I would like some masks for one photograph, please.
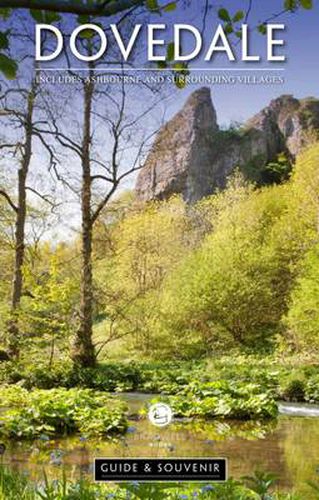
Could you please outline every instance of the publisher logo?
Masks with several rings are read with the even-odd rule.
[[[172,420],[173,414],[171,408],[166,404],[162,403],[159,403],[152,405],[149,410],[148,415],[149,419],[153,425],[160,427],[164,427],[170,424]]]
[[[105,482],[110,481],[160,481],[198,481],[221,482],[226,481],[227,477],[227,472],[226,459],[222,458],[163,459],[111,459],[95,458],[94,477],[95,481],[101,481]]]

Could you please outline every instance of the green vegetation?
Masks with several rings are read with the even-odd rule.
[[[212,418],[212,417],[236,419],[254,419],[273,418],[277,416],[278,411],[274,396],[270,391],[266,391],[265,388],[253,383],[237,383],[225,381],[216,381],[202,384],[192,383],[180,391],[174,396],[169,397],[168,401],[172,408],[176,416],[191,417],[195,416]]]
[[[27,439],[38,437],[42,434],[51,435],[64,435],[77,432],[87,435],[108,435],[124,433],[127,427],[127,422],[125,416],[126,406],[122,403],[113,399],[106,394],[96,392],[91,390],[79,389],[68,390],[64,389],[40,390],[28,391],[18,386],[4,386],[0,388],[1,418],[0,435],[8,438]]]
[[[238,170],[230,179],[226,189],[190,207],[178,197],[145,205],[136,201],[131,193],[126,193],[103,210],[95,229],[92,245],[93,273],[92,306],[94,355],[98,363],[75,363],[71,347],[81,319],[79,242],[75,240],[54,245],[37,242],[26,246],[26,258],[23,267],[23,294],[14,315],[16,354],[12,357],[8,327],[12,318],[10,299],[13,253],[8,238],[13,225],[1,204],[0,243],[0,326],[1,330],[0,365],[1,436],[6,440],[34,439],[44,434],[53,437],[80,433],[97,438],[123,435],[127,429],[127,409],[112,392],[136,391],[161,395],[161,400],[168,400],[177,415],[202,422],[206,419],[249,421],[275,420],[278,413],[278,400],[319,403],[319,342],[318,235],[319,145],[315,144],[300,156],[291,174],[280,179],[281,183],[260,187],[248,182]],[[245,486],[231,482],[216,491],[221,499],[229,487],[235,496]],[[69,484],[67,489],[86,488],[89,496],[93,487],[84,482],[82,486]],[[183,492],[166,489],[167,498],[175,498]],[[260,476],[258,481],[270,482],[270,478]],[[260,498],[266,495],[259,483]],[[38,494],[35,484],[30,497]],[[126,495],[117,489],[115,495]]]
[[[319,403],[319,226],[319,163],[318,124],[314,118],[311,100],[302,102],[299,118],[311,131],[303,143],[312,144],[295,162],[283,152],[268,165],[265,157],[257,156],[232,174],[225,189],[189,207],[178,197],[146,204],[136,201],[132,193],[118,193],[143,158],[152,135],[150,114],[159,97],[147,93],[137,96],[146,108],[134,117],[131,90],[113,86],[112,97],[92,78],[79,78],[74,102],[68,84],[61,93],[49,85],[43,88],[28,60],[34,49],[31,33],[18,33],[16,23],[23,19],[33,24],[62,22],[61,7],[78,26],[91,20],[106,29],[112,16],[121,13],[123,23],[137,7],[137,14],[157,15],[173,11],[179,3],[153,0],[129,0],[122,2],[32,2],[32,9],[13,0],[10,6],[0,9],[0,74],[13,82],[2,82],[1,115],[4,120],[1,139],[0,214],[0,438],[8,445],[31,441],[39,453],[50,453],[50,445],[68,435],[83,443],[88,437],[94,441],[120,442],[127,454],[128,408],[114,393],[133,391],[151,393],[170,403],[177,417],[185,417],[204,434],[209,419],[214,419],[210,437],[230,436],[260,438],[275,428],[279,401]],[[86,479],[35,480],[0,465],[0,500],[67,500],[105,498],[129,499],[226,499],[297,500],[296,494],[276,491],[274,476],[258,471],[251,477],[228,481],[225,485],[94,485]],[[254,2],[243,2],[243,10],[229,10],[220,4],[215,14],[230,38],[241,39],[241,22],[249,22]],[[284,443],[285,462],[300,484],[313,473],[305,467],[299,472],[305,454],[300,426],[297,445],[288,431]],[[245,143],[245,129],[233,126],[216,134],[215,150],[236,143],[236,138]],[[313,0],[281,0],[271,18],[313,8]],[[81,236],[56,242],[54,231],[59,226],[56,216],[61,216],[61,222],[81,226]],[[189,68],[175,63],[170,42],[165,67],[175,72],[177,86],[182,87]],[[85,32],[80,47],[91,56],[99,39]],[[302,498],[318,495],[319,485],[313,480]],[[80,203],[81,213],[63,216],[70,203]],[[212,12],[203,1],[203,28]],[[266,31],[266,22],[261,18],[256,27],[262,36]],[[254,137],[247,134],[247,147],[251,150]],[[18,51],[14,48],[13,37],[19,35]],[[87,68],[92,75],[96,66],[90,63]],[[311,439],[317,439],[316,429],[311,429]],[[16,14],[24,6],[23,16]],[[182,7],[192,6],[189,0]]]
[[[93,500],[100,498],[119,500],[190,500],[194,498],[204,500],[301,500],[301,496],[277,491],[273,492],[276,479],[272,474],[256,471],[253,476],[245,477],[240,481],[230,479],[224,484],[168,484],[149,484],[134,482],[111,487],[107,485],[94,485],[83,479],[76,482],[68,481],[65,474],[62,478],[51,481],[45,476],[41,483],[31,482],[26,476],[11,471],[4,466],[0,466],[0,500]],[[309,496],[313,492],[318,491],[318,484],[314,482],[308,486]]]
[[[319,145],[314,145],[300,157],[291,177],[286,183],[260,188],[246,182],[237,171],[230,180],[227,189],[189,207],[177,197],[143,206],[126,194],[105,211],[95,231],[94,244],[94,343],[99,363],[114,363],[115,383],[110,373],[91,372],[92,383],[82,380],[83,373],[70,363],[70,346],[79,322],[79,281],[80,267],[77,242],[50,247],[47,243],[37,249],[37,259],[29,259],[24,268],[24,293],[15,319],[19,334],[20,355],[19,368],[10,370],[13,383],[23,378],[32,387],[32,377],[40,380],[42,371],[43,388],[57,387],[64,375],[50,381],[50,371],[43,366],[69,371],[65,374],[67,387],[79,384],[103,390],[132,390],[141,385],[141,380],[127,381],[127,377],[117,373],[116,363],[122,359],[182,361],[209,358],[228,352],[240,352],[277,355],[300,353],[314,360],[318,351],[317,332],[318,326],[318,177]],[[1,307],[1,330],[5,332],[9,317],[7,299],[10,292],[10,274],[4,274],[0,285]],[[40,368],[28,374],[26,367],[31,356]],[[4,248],[4,255],[8,258],[8,249]],[[3,336],[3,348],[8,339]]]

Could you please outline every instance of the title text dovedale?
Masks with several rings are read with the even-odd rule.
[[[110,34],[105,32],[98,24],[83,24],[74,29],[69,37],[64,37],[62,32],[57,27],[46,24],[37,24],[35,28],[36,48],[36,61],[52,61],[60,55],[66,43],[69,43],[71,52],[79,61],[94,61],[106,56],[111,43],[117,45],[124,62],[128,61],[132,56],[134,49],[144,30],[141,24],[135,24],[129,37],[123,38],[116,24],[110,24]],[[203,56],[205,61],[211,62],[215,55],[222,53],[231,62],[237,61],[235,46],[231,42],[224,29],[223,25],[219,24],[213,32],[204,40],[200,31],[191,24],[176,24],[169,28],[164,24],[148,24],[146,28],[147,58],[148,62],[164,62],[168,59],[166,38],[169,34],[173,36],[174,53],[173,57],[175,62],[188,62]],[[267,62],[283,62],[287,60],[284,51],[285,41],[283,37],[285,29],[285,24],[267,24],[266,29],[266,34],[263,38],[267,54]],[[252,35],[247,24],[242,24],[241,29],[241,53],[240,60],[244,62],[259,62],[263,57],[251,49]],[[97,45],[97,50],[86,53],[79,49],[79,40],[86,30],[91,30]],[[54,41],[52,51],[44,50],[43,43],[44,35],[52,34]],[[184,36],[188,36],[188,44],[182,43]],[[171,29],[172,33],[168,33]]]

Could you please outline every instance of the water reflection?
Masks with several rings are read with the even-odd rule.
[[[317,419],[289,417],[284,416],[275,421],[267,423],[255,422],[204,422],[200,421],[175,423],[167,428],[156,428],[147,421],[132,422],[129,431],[124,438],[118,440],[98,441],[79,436],[51,441],[39,440],[31,444],[21,443],[9,444],[4,459],[12,467],[28,471],[32,477],[41,477],[43,466],[51,477],[56,477],[61,466],[66,466],[68,478],[74,478],[82,474],[91,474],[93,458],[98,456],[113,457],[126,456],[135,457],[200,456],[204,457],[213,456],[227,457],[229,462],[229,474],[237,479],[243,475],[250,474],[257,468],[278,474],[280,487],[303,491],[306,481],[313,479],[319,463],[319,428]]]

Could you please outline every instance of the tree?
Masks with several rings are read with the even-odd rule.
[[[75,133],[69,119],[65,122],[65,116],[56,116],[54,110],[60,106],[55,100],[55,105],[47,105],[47,124],[34,127],[37,133],[57,142],[61,153],[64,149],[69,155],[67,164],[69,168],[70,158],[75,158],[75,164],[79,164],[81,172],[80,188],[74,183],[65,180],[70,172],[60,175],[58,165],[53,166],[57,177],[69,187],[75,195],[80,194],[81,214],[81,253],[82,257],[81,280],[80,325],[75,334],[72,357],[74,362],[86,366],[94,366],[96,360],[94,344],[92,339],[93,327],[93,289],[92,256],[93,231],[103,211],[125,180],[142,166],[142,162],[156,129],[146,133],[142,125],[147,119],[159,99],[156,92],[154,93],[147,86],[148,98],[137,112],[133,112],[130,106],[129,92],[122,78],[122,83],[111,93],[105,85],[99,84],[94,76],[95,65],[92,61],[88,66],[88,75],[81,77],[74,97],[77,101],[81,98],[80,114],[74,111],[74,100],[71,101],[70,114],[75,117],[74,129],[79,130],[79,134]],[[82,39],[83,50],[90,54],[96,42],[94,37],[89,36]],[[125,71],[119,68],[119,76],[125,76]],[[78,171],[74,168],[74,176],[78,178]],[[62,98],[59,93],[56,99]]]
[[[7,317],[7,305],[9,301],[12,275],[12,268],[14,245],[14,239],[13,234],[14,226],[13,213],[5,200],[0,197],[0,309],[0,319],[1,342],[5,343],[6,339],[4,333],[6,327],[5,320]],[[1,183],[2,185],[2,178]]]
[[[22,305],[22,317],[25,323],[25,328],[27,334],[24,340],[24,345],[28,346],[28,341],[32,340],[32,347],[37,346],[37,348],[48,350],[48,364],[50,368],[53,364],[55,353],[64,351],[68,352],[69,346],[69,341],[74,329],[75,317],[74,319],[75,303],[78,298],[78,282],[73,276],[68,273],[61,271],[61,265],[65,256],[61,246],[47,256],[44,262],[45,266],[40,274],[28,266],[26,266],[24,271],[26,286],[29,292]]]
[[[21,126],[23,130],[22,142],[4,143],[0,145],[1,150],[9,151],[13,151],[18,154],[19,159],[17,187],[17,200],[15,201],[5,189],[1,189],[0,194],[6,201],[15,214],[15,256],[14,275],[12,288],[11,305],[11,318],[8,329],[9,333],[9,348],[11,355],[16,356],[18,352],[19,331],[18,327],[17,316],[21,300],[23,285],[23,268],[25,256],[25,230],[27,210],[27,180],[31,161],[32,151],[33,130],[35,102],[37,96],[38,86],[34,77],[33,77],[29,88],[23,89],[7,89],[1,97],[2,110],[1,113],[3,118]],[[10,103],[11,96],[17,93],[24,98],[25,106],[24,110],[17,109],[16,105]]]
[[[158,305],[162,285],[165,279],[174,268],[192,248],[192,225],[184,202],[177,197],[173,197],[168,202],[154,202],[142,207],[133,202],[125,217],[113,228],[111,236],[111,250],[107,256],[99,262],[96,268],[96,280],[100,288],[104,303],[103,309],[105,320],[100,329],[101,339],[98,347],[100,351],[116,340],[125,339],[125,343],[128,348],[149,355],[155,352],[158,339],[156,325],[157,318],[159,311]]]
[[[0,115],[3,126],[0,142],[1,161],[4,165],[3,172],[7,173],[1,181],[0,190],[0,196],[6,203],[14,218],[14,264],[11,299],[11,315],[8,325],[8,336],[9,350],[12,356],[17,356],[19,352],[19,334],[18,317],[23,289],[23,267],[25,262],[26,246],[26,227],[28,215],[28,194],[49,204],[52,210],[55,205],[53,199],[37,189],[36,183],[32,183],[30,175],[35,139],[39,140],[37,145],[43,148],[42,153],[49,152],[49,160],[53,160],[52,153],[43,136],[35,130],[35,124],[41,120],[41,88],[36,77],[36,65],[32,64],[31,71],[29,67],[29,52],[33,47],[34,43],[33,36],[26,32],[22,36],[22,43],[17,51],[20,59],[25,62],[20,67],[21,72],[27,71],[11,84],[3,81],[2,92],[0,96]],[[10,183],[11,190],[7,188],[6,183]]]
[[[318,333],[319,329],[319,249],[317,244],[313,249],[310,250],[306,256],[294,289],[292,293],[290,307],[287,315],[285,318],[284,323],[287,328],[287,333],[286,338],[289,345],[298,352],[318,353],[319,347],[319,337]]]
[[[279,294],[276,286],[288,287],[289,273],[284,277],[283,268],[284,264],[278,259],[277,248],[272,239],[272,229],[275,224],[284,214],[286,203],[283,193],[286,186],[267,188],[256,192],[248,185],[240,185],[235,178],[224,193],[217,195],[219,208],[215,212],[215,225],[212,233],[207,236],[201,246],[177,268],[175,272],[169,277],[163,292],[162,304],[164,323],[168,329],[168,333],[177,336],[182,332],[182,343],[187,336],[197,338],[200,334],[204,343],[212,349],[226,333],[230,334],[237,343],[244,343],[252,337],[267,336],[275,330],[285,309],[284,290]],[[212,196],[212,204],[217,203]]]

